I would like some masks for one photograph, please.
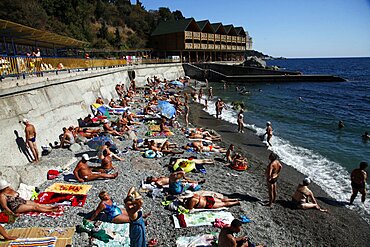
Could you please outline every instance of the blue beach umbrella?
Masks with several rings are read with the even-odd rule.
[[[158,106],[157,106],[162,115],[167,118],[170,119],[175,116],[176,112],[176,110],[174,106],[168,102],[166,101],[158,101]]]
[[[111,138],[110,138],[106,136],[97,136],[99,137],[95,137],[88,141],[87,144],[90,148],[97,150],[100,150],[103,145],[108,141],[113,145],[111,146],[115,146],[115,145]]]
[[[175,85],[180,87],[184,87],[183,83],[179,81],[175,81],[177,80],[170,82],[170,84]]]

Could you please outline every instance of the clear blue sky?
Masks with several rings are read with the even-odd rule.
[[[197,20],[208,19],[212,22],[220,22],[237,26],[243,26],[253,38],[253,48],[266,54],[274,56],[293,57],[339,57],[362,56],[370,57],[370,0],[232,0],[228,1],[214,0],[140,0],[147,10],[162,7],[168,7],[171,11],[180,10],[185,17],[193,17]]]

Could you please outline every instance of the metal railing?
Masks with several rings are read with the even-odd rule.
[[[127,65],[146,64],[171,63],[178,62],[171,59],[136,59],[132,60],[118,59],[87,59],[77,58],[55,57],[18,57],[0,56],[0,77],[12,76],[23,77],[27,75],[42,75],[43,72],[54,72],[58,73],[58,71],[79,69],[100,68],[106,68],[119,67]]]

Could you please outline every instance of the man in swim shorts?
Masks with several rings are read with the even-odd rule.
[[[352,204],[358,193],[359,192],[362,194],[361,199],[362,203],[364,203],[366,198],[366,187],[367,173],[365,170],[368,166],[368,162],[361,162],[359,168],[353,170],[351,174],[351,180],[352,194],[350,200],[350,204]]]
[[[23,119],[22,121],[25,126],[26,144],[31,150],[32,153],[34,157],[34,160],[31,162],[38,162],[39,160],[39,153],[36,144],[36,131],[34,125],[31,124],[28,119]]]
[[[176,195],[180,194],[188,189],[195,190],[193,191],[200,190],[200,186],[199,184],[205,183],[205,179],[202,180],[198,182],[196,181],[191,180],[185,176],[185,172],[180,168],[175,172],[170,174],[169,179],[169,192],[174,195]],[[188,183],[184,184],[182,183],[181,179],[183,179]]]
[[[276,183],[277,181],[282,168],[282,166],[278,159],[278,156],[274,153],[272,151],[269,157],[270,162],[268,165],[265,173],[267,181],[268,191],[269,197],[269,201],[267,205],[270,206],[276,201],[276,193],[277,195]]]

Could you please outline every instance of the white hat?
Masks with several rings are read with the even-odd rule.
[[[83,159],[86,161],[90,160],[89,155],[87,154],[83,154],[82,156],[82,160]]]
[[[29,120],[25,118],[21,121],[25,124],[29,122]]]
[[[194,193],[192,191],[188,190],[186,190],[185,193],[184,197],[193,197],[194,195]]]
[[[303,179],[303,184],[305,184],[309,185],[311,183],[311,179],[307,177]]]
[[[266,122],[267,125],[271,125],[271,122],[269,121]]]
[[[104,119],[103,121],[104,123],[108,123],[110,121],[108,119]]]
[[[0,182],[0,190],[2,190],[10,186],[10,184],[5,180],[1,179]]]

